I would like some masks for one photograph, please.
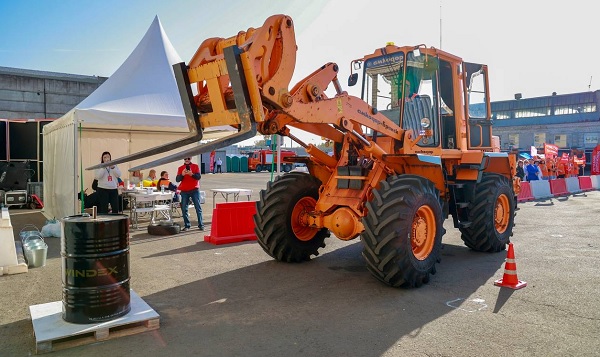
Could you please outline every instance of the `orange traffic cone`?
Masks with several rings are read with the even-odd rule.
[[[527,282],[522,281],[518,280],[516,267],[516,263],[514,253],[513,243],[509,243],[508,251],[505,266],[505,271],[502,279],[496,280],[494,283],[495,286],[505,287],[513,289],[520,289],[527,286]]]

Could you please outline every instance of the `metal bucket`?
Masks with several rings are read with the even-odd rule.
[[[46,262],[48,245],[44,243],[40,244],[32,245],[28,248],[24,248],[24,252],[25,258],[28,263],[28,267],[35,268],[45,266]]]
[[[61,222],[61,251],[62,261],[63,305],[62,318],[68,322],[85,324],[112,320],[126,314],[130,311],[129,239],[129,221],[126,215],[102,215],[95,218],[79,215],[64,218]]]
[[[26,224],[20,231],[19,235],[21,240],[24,241],[27,237],[32,236],[41,236],[41,232],[39,230],[35,225],[31,224]]]
[[[26,237],[22,239],[22,246],[24,255],[29,267],[33,268],[45,266],[47,254],[48,246],[44,241],[40,233],[38,233],[24,236]]]
[[[40,233],[36,235],[30,235],[24,238],[22,241],[23,248],[25,249],[32,246],[39,245],[45,243],[43,238]]]

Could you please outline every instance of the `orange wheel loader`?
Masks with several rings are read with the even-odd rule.
[[[450,215],[466,246],[476,251],[497,252],[504,250],[512,235],[519,181],[515,180],[516,164],[514,156],[499,152],[493,140],[487,66],[468,62],[441,50],[423,45],[398,47],[390,43],[352,62],[348,86],[361,85],[360,98],[344,92],[338,78],[339,65],[328,62],[291,87],[297,49],[292,18],[285,15],[273,15],[261,27],[248,29],[228,38],[209,38],[202,43],[188,64],[176,64],[174,69],[190,131],[185,139],[112,161],[103,165],[129,161],[164,152],[202,139],[203,130],[210,127],[228,125],[238,130],[235,134],[131,169],[153,167],[247,139],[258,134],[287,136],[306,149],[307,157],[292,157],[285,160],[306,164],[308,172],[292,172],[279,176],[261,192],[254,218],[258,242],[267,254],[280,261],[303,262],[317,255],[331,233],[341,241],[361,237],[366,265],[375,278],[393,287],[417,287],[428,282],[440,260],[444,220]],[[325,138],[334,144],[333,157],[290,133],[290,128],[297,128]]]

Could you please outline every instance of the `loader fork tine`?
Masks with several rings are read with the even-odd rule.
[[[143,170],[148,168],[155,167],[175,161],[184,159],[184,158],[199,154],[208,152],[254,137],[256,133],[256,124],[253,122],[246,125],[242,124],[242,130],[235,134],[195,147],[179,152],[176,154],[161,158],[129,169],[129,171]]]
[[[198,142],[203,135],[196,135],[187,137],[183,139],[176,141],[163,145],[139,152],[103,163],[86,168],[86,170],[91,170],[123,163],[155,155],[164,153],[189,144]]]

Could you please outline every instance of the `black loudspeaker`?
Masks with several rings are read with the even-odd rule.
[[[0,190],[10,191],[13,190],[27,190],[27,183],[34,173],[35,172],[29,168],[29,160],[25,162],[0,162]]]

